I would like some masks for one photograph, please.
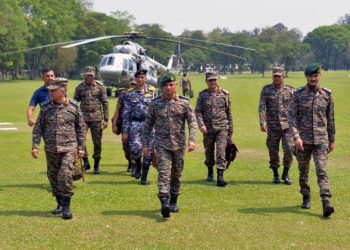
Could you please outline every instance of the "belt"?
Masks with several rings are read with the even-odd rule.
[[[133,121],[137,121],[142,122],[140,121],[145,121],[145,120],[144,116],[143,118],[133,117],[130,119]]]

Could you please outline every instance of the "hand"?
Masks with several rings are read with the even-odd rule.
[[[149,155],[150,157],[150,151],[149,147],[144,147],[143,150],[143,155],[148,157]]]
[[[299,138],[295,140],[295,145],[297,150],[299,150],[304,151],[303,142],[300,138]]]
[[[36,159],[38,158],[38,149],[33,149],[31,153],[32,157]]]
[[[79,158],[81,158],[85,156],[85,151],[83,150],[79,150],[78,153]]]
[[[118,133],[118,129],[116,125],[114,123],[112,126],[112,131],[115,135],[116,134]]]
[[[204,125],[200,127],[200,131],[204,134],[207,133],[207,129],[205,125]]]
[[[28,124],[31,128],[35,123],[32,119],[29,120],[28,119]]]
[[[188,145],[188,151],[190,152],[194,150],[195,148],[195,143],[193,142],[189,142]]]
[[[124,132],[122,134],[122,141],[125,145],[128,141],[128,133]]]
[[[335,144],[333,143],[329,143],[328,147],[328,151],[329,153],[333,151],[335,147]]]
[[[261,131],[263,132],[267,132],[267,125],[266,124],[262,124],[260,127]]]
[[[107,121],[103,121],[102,124],[103,129],[106,129],[108,126],[108,122]]]

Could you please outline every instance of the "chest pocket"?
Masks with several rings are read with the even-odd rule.
[[[64,119],[65,123],[74,123],[75,119],[75,112],[72,110],[68,110],[64,112]]]
[[[226,109],[226,101],[225,96],[221,96],[217,98],[216,99],[216,106],[220,109]]]

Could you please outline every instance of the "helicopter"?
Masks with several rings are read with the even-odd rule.
[[[13,52],[3,53],[7,54],[23,52],[56,46],[62,46],[63,49],[75,47],[107,39],[127,39],[121,44],[115,45],[111,54],[101,55],[101,60],[98,66],[98,73],[103,83],[107,88],[107,95],[110,96],[113,88],[117,88],[114,95],[118,97],[119,89],[127,87],[129,81],[134,75],[137,70],[142,69],[147,69],[147,84],[157,87],[158,85],[158,77],[167,71],[170,71],[174,66],[174,62],[177,62],[177,66],[183,60],[180,53],[180,45],[190,46],[230,57],[238,58],[245,61],[245,58],[218,50],[193,43],[194,42],[198,42],[228,47],[250,50],[255,50],[250,48],[215,42],[178,36],[150,36],[135,32],[129,32],[122,35],[112,35],[86,39],[50,44]],[[177,55],[171,55],[168,65],[166,66],[149,57],[146,53],[146,49],[136,42],[137,39],[146,39],[171,43],[178,44],[178,50]]]

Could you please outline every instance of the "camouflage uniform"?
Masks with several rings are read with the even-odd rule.
[[[308,183],[308,177],[310,160],[312,155],[314,159],[320,192],[320,195],[323,200],[328,200],[331,196],[326,168],[328,145],[335,142],[334,108],[333,97],[332,99],[331,91],[325,88],[318,86],[313,90],[307,85],[304,87],[300,88],[295,91],[294,96],[288,110],[288,118],[290,126],[292,130],[294,140],[300,138],[303,142],[304,151],[297,151],[297,157],[300,174],[299,182],[301,195],[305,196],[310,194],[310,187]]]
[[[142,132],[146,115],[148,111],[148,107],[150,103],[154,97],[154,92],[149,91],[146,89],[145,91],[141,91],[136,88],[132,91],[127,93],[124,100],[123,119],[123,133],[128,133],[129,137],[128,137],[130,152],[130,156],[132,161],[137,163],[139,169],[141,165],[142,151]],[[144,156],[143,159],[142,165],[144,169],[148,170],[151,163],[151,156]],[[154,136],[154,131],[150,131],[150,134]]]
[[[102,119],[107,122],[109,114],[108,111],[108,103],[105,89],[103,86],[103,84],[95,80],[93,84],[88,84],[84,82],[78,85],[75,91],[74,98],[76,101],[80,102],[80,105],[86,125],[86,134],[90,127],[93,142],[94,146],[94,151],[93,158],[99,161],[101,157],[102,126]],[[102,106],[103,113],[102,115],[101,107]],[[85,152],[87,153],[86,147]]]
[[[83,150],[85,142],[85,125],[81,111],[78,105],[75,101],[71,100],[66,103],[60,104],[49,101],[43,105],[33,130],[32,149],[38,149],[39,147],[41,137],[43,137],[45,144],[45,149],[47,161],[47,174],[52,190],[53,196],[61,196],[70,197],[74,194],[73,189],[73,180],[72,178],[74,166],[73,167],[74,154],[78,149]]]
[[[269,150],[270,162],[270,168],[274,169],[279,167],[279,144],[282,138],[282,145],[284,154],[283,159],[283,166],[288,169],[291,165],[293,160],[292,153],[289,146],[290,134],[288,131],[289,126],[287,116],[287,109],[293,95],[294,89],[293,87],[284,84],[278,88],[273,83],[263,87],[260,96],[259,109],[260,127],[267,125],[267,137],[266,144]]]
[[[191,83],[188,77],[186,76],[184,76],[181,81],[180,87],[182,87],[183,95],[184,96],[189,98],[190,97]]]
[[[174,99],[169,100],[158,97],[153,100],[150,106],[149,112],[147,113],[143,131],[143,147],[150,147],[150,134],[153,128],[156,130],[154,142],[157,156],[158,184],[159,197],[163,195],[169,197],[169,193],[178,195],[180,192],[181,173],[183,169],[184,163],[183,159],[186,146],[185,120],[187,120],[189,131],[189,141],[195,143],[196,137],[196,129],[197,129],[195,116],[192,110],[191,106],[186,97],[178,96]]]
[[[206,126],[208,132],[203,135],[203,140],[205,151],[205,166],[211,167],[215,165],[215,160],[214,155],[215,145],[216,143],[216,165],[217,169],[225,170],[226,166],[225,154],[225,150],[228,138],[231,138],[233,131],[233,127],[231,111],[231,103],[229,97],[229,93],[225,90],[218,88],[213,92],[206,89],[200,92],[197,101],[195,111],[196,116],[199,127]]]

